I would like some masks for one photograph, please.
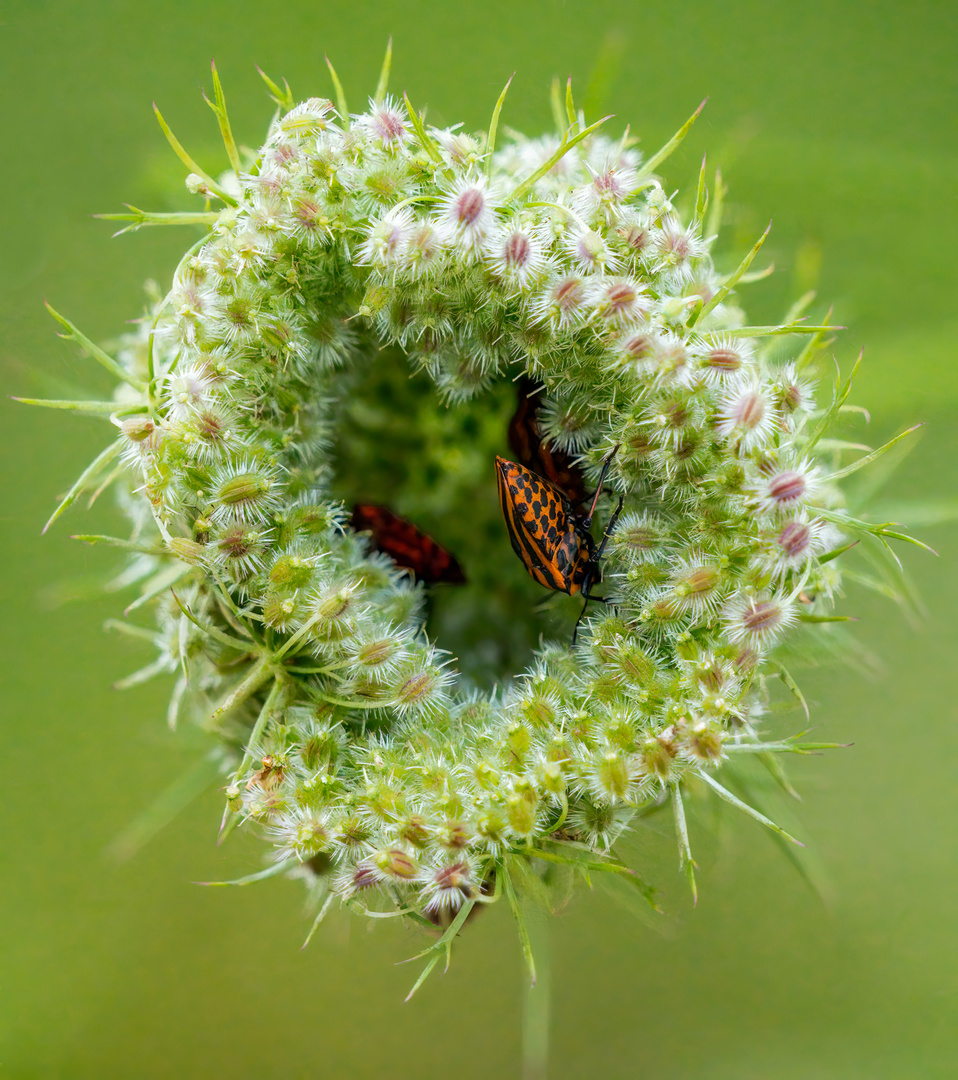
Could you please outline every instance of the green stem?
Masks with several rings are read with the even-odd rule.
[[[249,737],[243,758],[233,776],[234,781],[243,775],[253,759],[255,748],[267,726],[271,714],[279,697],[282,687],[280,678],[276,678],[269,692]],[[253,675],[257,674],[255,669]]]
[[[269,658],[265,658],[258,663],[234,691],[215,709],[210,718],[210,726],[214,728],[220,719],[235,707],[245,701],[263,685],[274,673],[271,668]]]
[[[526,984],[522,1026],[522,1080],[547,1080],[551,1002],[551,971],[549,937],[549,930],[544,917],[540,914],[529,920],[530,934],[535,940],[534,947],[537,977],[534,984]]]

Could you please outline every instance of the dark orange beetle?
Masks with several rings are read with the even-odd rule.
[[[513,548],[531,576],[544,587],[573,595],[580,593],[587,602],[592,599],[591,588],[599,579],[598,564],[609,536],[621,512],[623,501],[622,495],[597,548],[589,530],[607,470],[618,448],[618,443],[604,460],[597,489],[587,515],[577,514],[568,496],[553,483],[516,463],[497,457],[496,464],[500,503]]]

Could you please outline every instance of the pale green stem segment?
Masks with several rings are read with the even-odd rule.
[[[575,212],[571,207],[565,206],[559,203],[554,203],[546,201],[536,201],[526,204],[530,207],[548,207],[562,212],[576,221],[583,230],[587,230],[588,226],[580,215]]]
[[[334,895],[330,894],[324,900],[312,924],[309,932],[301,948],[302,951],[308,946],[316,931],[323,921],[334,899]]]
[[[287,80],[283,78],[283,90],[262,69],[257,66],[256,69],[269,90],[272,100],[283,110],[287,112],[293,108],[295,104],[295,100],[293,96]]]
[[[236,144],[231,129],[221,82],[216,68],[215,61],[211,61],[211,66],[214,89],[214,101],[210,102],[204,92],[204,98],[210,106],[217,118],[225,147],[234,173],[239,177],[241,170],[241,162]]]
[[[90,497],[87,503],[86,509],[90,509],[95,503],[103,492],[125,471],[126,466],[121,462],[115,466],[111,472],[107,474]]]
[[[741,800],[706,773],[700,771],[695,774],[720,796],[725,801],[752,817],[783,838],[800,847],[804,847],[805,845],[757,810]]]
[[[834,623],[858,621],[857,617],[842,615],[821,615],[799,614],[797,617],[798,621],[809,624],[817,624]]]
[[[739,281],[741,285],[754,283],[765,279],[771,276],[775,270],[775,264],[771,263],[761,270],[750,273],[743,274]]]
[[[704,306],[693,312],[688,324],[690,327],[695,325],[699,318],[704,318],[720,304],[728,295],[746,272],[769,234],[772,224],[770,221],[765,231],[736,269]]]
[[[493,157],[495,149],[500,115],[504,101],[512,81],[515,76],[515,72],[510,76],[496,103],[491,119],[486,142],[486,175],[487,179],[491,178],[493,167]]]
[[[318,693],[322,700],[330,704],[349,709],[362,710],[375,710],[385,708],[395,703],[391,700],[375,701],[365,701],[360,699],[352,700],[337,698],[318,691]]]
[[[697,904],[697,885],[695,875],[695,864],[692,856],[688,834],[686,817],[680,784],[676,783],[671,789],[673,813],[679,850],[680,867],[686,875],[693,898],[693,904]]]
[[[776,755],[768,751],[758,754],[759,760],[778,785],[791,797],[800,802],[801,797],[790,781],[783,765]]]
[[[145,392],[147,388],[145,383],[122,368],[115,360],[83,334],[78,328],[44,301],[44,305],[49,313],[60,325],[66,329],[67,333],[60,336],[66,339],[75,341],[88,355],[99,363],[116,378],[132,386],[140,392]]]
[[[243,680],[212,713],[209,720],[209,725],[214,726],[227,713],[247,699],[254,693],[271,677],[276,677],[271,665],[271,658],[265,658],[258,663]]]
[[[245,773],[253,759],[258,744],[266,728],[283,688],[280,678],[275,678],[250,734],[242,760],[233,775],[234,781],[239,778]]]
[[[81,414],[108,418],[113,415],[122,416],[144,413],[148,411],[147,406],[141,404],[129,405],[122,405],[115,401],[75,400],[37,399],[11,396],[11,399],[20,403],[47,408],[71,411]]]
[[[517,201],[523,198],[532,188],[536,182],[544,176],[572,149],[608,120],[610,120],[612,113],[590,125],[570,138],[567,130],[559,147],[553,155],[514,190],[507,201]]]
[[[172,589],[171,594],[178,608],[184,616],[207,636],[230,648],[238,650],[243,653],[249,652],[252,644],[233,637],[223,632],[214,626],[205,623],[198,619],[180,599]]]
[[[641,165],[638,174],[638,180],[649,175],[677,149],[706,105],[709,98],[705,98],[691,116],[663,147],[655,154]]]
[[[863,349],[859,354],[846,381],[842,384],[839,373],[836,374],[835,386],[833,393],[833,400],[816,427],[806,442],[804,449],[808,452],[815,446],[836,419],[851,392],[853,383],[863,359]],[[817,329],[823,331],[828,328],[822,327]]]
[[[530,986],[535,986],[537,977],[536,964],[526,923],[515,889],[514,883],[505,858],[500,865],[503,876],[503,886],[505,895],[515,918],[522,951],[530,979]]]
[[[150,664],[115,682],[113,688],[121,691],[126,690],[145,683],[153,678],[168,672],[167,662],[163,656]]]
[[[308,620],[273,654],[272,659],[275,663],[281,660],[289,650],[306,636],[319,619],[315,616]]]
[[[325,61],[333,83],[336,98],[337,108],[340,118],[345,128],[349,129],[349,112],[342,84],[328,56],[326,56]]]
[[[584,873],[588,877],[589,872],[602,872],[615,874],[638,889],[646,902],[656,913],[662,913],[655,899],[655,889],[632,869],[621,862],[600,859],[590,850],[579,845],[567,842],[545,840],[541,843],[551,843],[555,850],[548,850],[541,847],[529,849],[528,854],[535,858],[573,867]]]
[[[417,959],[433,954],[414,985],[405,998],[407,1002],[412,998],[434,969],[445,952],[448,966],[452,942],[461,929],[476,903],[476,899],[468,899],[463,904],[445,932],[433,945],[409,960]]]
[[[782,336],[796,334],[810,334],[815,335],[828,330],[840,330],[846,328],[841,326],[817,325],[807,325],[803,323],[756,326],[747,326],[716,331],[710,331],[702,335],[706,340],[720,337],[739,338],[753,338]]]
[[[403,98],[411,124],[423,148],[432,160],[437,164],[443,164],[443,159],[437,143],[426,131],[422,117],[415,109],[404,91]]]
[[[93,215],[96,219],[111,221],[126,221],[131,223],[116,232],[114,236],[136,231],[143,227],[199,225],[210,228],[220,218],[220,212],[158,212],[146,211],[126,203],[130,212],[125,214],[115,213],[104,213]]]
[[[388,40],[385,55],[376,88],[373,100],[377,105],[381,105],[385,98],[388,86],[391,71],[392,57],[392,36]]]
[[[103,625],[104,631],[114,631],[136,639],[145,641],[153,645],[158,645],[158,631],[143,627],[116,619],[107,619]]]
[[[226,204],[232,207],[238,206],[237,200],[220,186],[209,174],[205,172],[189,154],[175,136],[154,102],[153,109],[161,129],[174,152],[182,163],[193,173],[200,177],[210,192]],[[265,75],[260,71],[261,76],[266,79]],[[265,80],[271,85],[270,80]]]
[[[919,423],[901,433],[882,446],[847,466],[830,474],[830,481],[841,479],[870,464],[884,454],[899,442],[923,426],[923,423]]]
[[[230,886],[241,887],[278,876],[298,863],[295,858],[288,858],[261,871],[253,873],[237,879],[221,881],[203,881],[194,883],[206,887],[225,887]]]
[[[702,224],[709,200],[709,196],[705,181],[706,157],[707,156],[703,155],[697,186],[695,207],[693,217],[693,227],[700,228]]]
[[[559,794],[560,802],[560,815],[556,822],[551,828],[552,833],[558,832],[565,823],[569,812],[569,803],[567,793],[563,791]]]
[[[818,294],[813,290],[809,290],[800,297],[792,304],[787,313],[784,320],[787,325],[795,322],[805,315],[805,313]],[[811,341],[805,345],[805,351],[814,347],[815,342]],[[829,317],[826,317],[826,323]]]
[[[835,524],[844,529],[859,532],[863,534],[873,536],[884,544],[884,538],[895,539],[915,545],[937,556],[938,554],[933,548],[912,536],[890,528],[893,522],[874,524],[859,520],[844,514],[837,513],[820,506],[815,508],[816,515]]]
[[[143,543],[100,534],[73,534],[70,538],[91,545],[103,545],[115,547],[128,551],[155,556],[162,554],[163,550],[155,544]]]
[[[810,717],[809,708],[802,692],[796,681],[782,664],[773,661],[774,666],[778,669],[779,675],[783,683],[801,706],[805,713],[807,721]]]
[[[75,502],[91,482],[109,465],[116,459],[120,451],[120,444],[119,440],[113,440],[94,460],[81,474],[69,490],[42,529],[42,534],[46,533],[51,526],[69,506]]]
[[[530,919],[530,933],[535,939],[535,952],[538,959],[538,976],[535,982],[526,986],[522,1026],[522,1080],[547,1080],[550,1034],[551,994],[551,969],[549,939],[549,927],[545,924],[543,913],[535,912]]]
[[[728,743],[723,748],[724,753],[787,753],[812,754],[827,749],[848,748],[851,744],[819,742],[802,743],[788,740],[783,741]]]
[[[550,103],[556,132],[559,138],[563,138],[567,130],[568,122],[565,113],[560,81],[558,77],[553,77],[550,89]]]
[[[567,79],[565,97],[565,111],[570,133],[574,133],[578,130],[579,124],[579,120],[577,112],[575,108],[572,90],[572,79],[570,75]]]

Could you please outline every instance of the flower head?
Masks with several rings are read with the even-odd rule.
[[[374,139],[384,147],[391,149],[401,145],[408,137],[405,110],[389,95],[381,102],[370,101],[370,110],[361,119]]]
[[[723,620],[728,640],[734,644],[761,651],[771,646],[794,621],[796,616],[793,608],[774,595],[746,593],[734,596],[723,611]]]
[[[778,427],[778,415],[774,407],[772,398],[767,387],[760,382],[749,382],[730,387],[723,395],[716,414],[715,429],[720,438],[731,441],[745,453],[762,448],[770,444]]]
[[[389,211],[370,226],[365,240],[360,249],[360,258],[362,263],[385,265],[399,261],[405,253],[412,233],[412,213],[406,206],[397,210]]]
[[[494,223],[494,196],[484,179],[474,180],[459,177],[439,202],[439,228],[446,242],[458,248],[468,257],[476,257],[485,251]]]

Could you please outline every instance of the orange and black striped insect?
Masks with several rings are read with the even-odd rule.
[[[369,532],[371,544],[375,549],[389,556],[399,567],[410,570],[418,580],[428,584],[443,582],[460,585],[466,581],[464,572],[454,556],[413,524],[385,507],[367,504],[357,504],[352,510],[351,525],[356,532]]]
[[[585,480],[581,470],[570,455],[558,447],[553,446],[541,436],[538,421],[538,415],[543,387],[527,376],[522,376],[517,382],[517,406],[508,428],[509,444],[517,462],[535,474],[548,480],[563,491],[574,507],[585,502],[587,498]]]
[[[591,587],[600,580],[598,564],[622,508],[622,495],[610,519],[600,543],[597,548],[589,530],[609,466],[618,448],[618,443],[604,460],[597,488],[589,511],[584,515],[576,513],[572,501],[556,484],[519,464],[497,457],[496,464],[500,504],[513,548],[531,576],[544,587],[573,595],[580,593],[586,601],[600,598],[592,596]]]

